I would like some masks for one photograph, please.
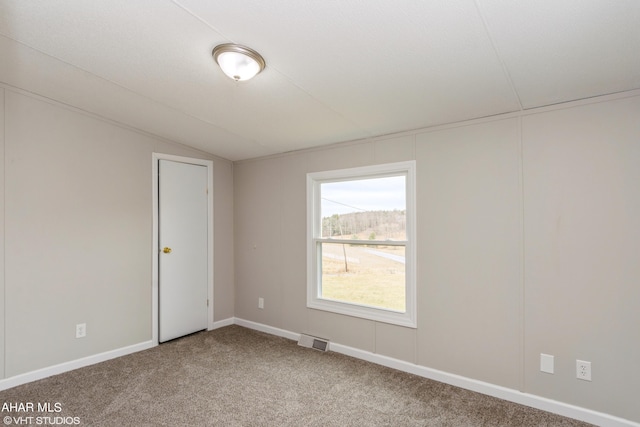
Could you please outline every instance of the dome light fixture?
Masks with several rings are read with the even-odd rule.
[[[212,52],[213,57],[224,73],[229,77],[236,81],[244,81],[252,78],[263,70],[266,65],[265,61],[261,55],[253,49],[243,46],[231,43],[227,43],[216,46]]]

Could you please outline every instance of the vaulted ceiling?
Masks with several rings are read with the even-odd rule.
[[[234,161],[322,145],[377,136],[521,110],[640,88],[640,1],[636,0],[255,0],[214,1],[206,0],[0,0],[0,83],[37,94],[180,143],[186,144]],[[228,42],[240,43],[261,52],[268,67],[252,81],[236,83],[223,74],[211,57],[213,46]]]

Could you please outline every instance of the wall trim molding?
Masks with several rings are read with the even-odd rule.
[[[123,356],[152,348],[159,345],[152,340],[151,340],[97,354],[43,368],[0,380],[0,391],[6,390],[21,385],[88,366]],[[236,319],[234,317],[214,322],[208,330],[212,330],[232,325],[236,323]],[[253,322],[244,322],[243,326],[252,329],[257,329],[253,326]]]
[[[485,382],[438,370],[351,347],[330,341],[329,350],[380,365],[483,394],[578,420],[604,427],[640,427],[640,423],[581,407],[527,393]],[[247,328],[298,341],[300,334],[239,318],[235,318],[235,324]]]
[[[207,330],[213,330],[232,325],[234,324],[234,318],[227,318],[229,319],[225,319],[218,321],[213,322],[213,325]]]
[[[98,113],[95,113],[62,101],[39,94],[10,84],[6,82],[0,81],[0,89],[21,95],[83,115],[87,117],[107,123],[128,131],[183,149],[192,151],[198,155],[202,155],[214,159],[232,163],[232,161],[220,156],[206,151],[201,148],[197,148],[175,140],[171,140],[166,137],[155,134],[138,127],[124,123],[115,119],[112,119]]]
[[[420,134],[429,133],[450,129],[515,118],[520,118],[537,114],[589,105],[618,100],[640,96],[640,89],[632,89],[632,90],[607,94],[560,103],[537,107],[533,107],[525,108],[521,110],[482,117],[447,123],[409,130],[346,141],[339,142],[280,153],[276,153],[268,155],[247,159],[237,160],[232,163],[239,164],[260,161],[267,159],[286,157],[303,153],[309,153],[341,147],[346,147],[408,136],[415,136]]]
[[[263,332],[292,340],[298,341],[300,334],[259,323],[235,317],[234,320],[234,324],[258,331]]]
[[[155,346],[151,340],[144,342],[101,353],[62,363],[0,380],[0,391],[15,387],[24,384],[77,369],[109,360],[148,349]]]
[[[640,427],[640,423],[596,411],[485,382],[445,372],[333,342],[330,342],[329,350],[362,360],[476,392],[549,412],[604,427]],[[141,343],[109,351],[48,367],[0,380],[0,391],[38,380],[151,348],[157,346],[150,340]],[[211,330],[233,325],[241,326],[246,328],[297,341],[301,334],[236,317],[215,321]]]

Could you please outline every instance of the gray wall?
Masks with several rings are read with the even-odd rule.
[[[0,87],[0,311],[5,307],[4,293],[5,273],[4,239],[5,233],[4,223],[5,225],[4,217],[5,207],[4,198],[4,175],[5,164],[4,157],[5,150],[4,135],[4,97],[5,93],[4,89]],[[5,366],[5,342],[4,338],[5,324],[5,317],[3,314],[0,318],[0,378],[4,378]]]
[[[640,341],[638,337],[640,289],[640,191],[640,96],[554,108],[387,138],[236,163],[234,169],[236,291],[235,316],[286,330],[315,334],[352,347],[626,418],[640,422],[640,409],[636,401],[640,383]],[[417,161],[418,275],[418,329],[410,329],[306,308],[306,272],[305,175],[309,172],[413,159]],[[593,382],[575,379],[575,359],[592,361]],[[555,375],[539,372],[539,353],[555,355]],[[265,309],[257,309],[258,297],[265,298]]]
[[[9,89],[5,89],[1,123],[3,183],[0,215],[4,215],[1,247],[4,251],[4,293],[4,337],[0,342],[4,347],[4,378],[151,340],[152,194],[151,156],[156,152],[214,160],[214,228],[215,321],[233,317],[232,218],[232,163],[209,155],[130,130],[66,107]],[[87,338],[75,339],[75,323],[87,322]]]
[[[353,347],[638,421],[640,410],[635,401],[640,384],[640,341],[638,337],[640,289],[640,191],[640,96],[624,98],[458,125],[446,128],[232,164],[220,159],[125,128],[17,90],[0,88],[0,251],[0,294],[5,312],[0,318],[0,372],[4,378],[151,339],[151,152],[214,159],[215,180],[215,320],[237,317],[288,330],[316,334]],[[305,176],[308,172],[413,159],[418,163],[418,329],[409,329],[306,308],[306,271]],[[593,382],[575,380],[575,358],[592,361]],[[539,372],[539,353],[556,355],[556,374]],[[88,338],[75,340],[74,325],[87,321]],[[257,309],[257,297],[265,297],[265,310]]]

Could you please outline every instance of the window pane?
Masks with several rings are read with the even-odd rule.
[[[376,241],[395,240],[406,241],[406,179],[404,175],[396,176],[321,183],[320,188],[322,227],[321,236],[325,237]]]
[[[376,244],[368,245],[359,245],[324,243],[319,243],[322,256],[321,298],[403,312],[406,312],[405,301],[405,246],[388,246]]]

